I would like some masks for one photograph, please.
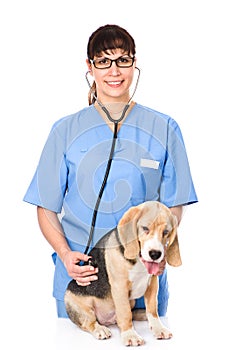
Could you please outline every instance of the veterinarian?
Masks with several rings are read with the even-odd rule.
[[[159,201],[168,206],[177,217],[179,223],[181,219],[183,207],[197,201],[187,156],[180,128],[174,119],[157,111],[134,102],[133,97],[141,74],[137,64],[134,39],[126,30],[116,25],[105,25],[93,32],[88,41],[86,62],[87,70],[85,77],[90,89],[88,106],[72,115],[66,116],[54,123],[43,149],[35,174],[24,197],[25,201],[37,206],[38,220],[42,233],[54,250],[52,258],[55,264],[53,295],[56,300],[58,317],[67,317],[63,299],[66,288],[70,280],[74,279],[80,285],[85,286],[97,279],[98,267],[81,264],[89,260],[90,250],[101,237],[116,226],[124,213],[131,207],[149,200]],[[165,262],[162,261],[158,272],[159,278],[158,311],[160,317],[166,314],[169,295]],[[144,308],[144,302],[142,298],[136,300],[135,308]]]

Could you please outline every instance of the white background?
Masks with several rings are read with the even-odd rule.
[[[86,47],[89,35],[101,25],[114,23],[125,27],[133,36],[136,42],[138,65],[142,73],[135,101],[170,115],[179,123],[184,137],[199,203],[191,206],[185,212],[179,234],[183,265],[176,269],[169,269],[170,299],[168,315],[177,342],[153,342],[153,348],[179,349],[222,344],[221,349],[227,348],[228,338],[224,317],[228,317],[228,204],[228,142],[227,133],[229,78],[228,64],[229,60],[228,47],[228,6],[226,1],[199,0],[187,1],[183,0],[101,1],[54,0],[26,1],[7,0],[0,3],[0,53],[1,179],[1,289],[0,306],[2,322],[1,340],[6,344],[0,348],[12,349],[16,346],[21,349],[46,347],[52,349],[65,349],[71,337],[76,349],[80,341],[78,332],[75,340],[75,330],[68,324],[69,332],[58,338],[63,330],[56,319],[55,308],[52,292],[53,266],[51,259],[52,249],[46,242],[39,230],[36,218],[36,208],[21,201],[33,175],[44,143],[54,121],[87,105],[88,88],[84,76],[86,69]],[[87,335],[88,345],[98,346]],[[106,346],[103,341],[99,346]],[[108,345],[114,344],[110,339]]]

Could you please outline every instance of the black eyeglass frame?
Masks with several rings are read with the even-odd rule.
[[[113,62],[115,62],[116,66],[119,68],[129,68],[133,66],[135,58],[135,56],[132,57],[128,56],[121,56],[116,59],[113,59],[113,60],[107,57],[104,57],[104,59],[106,59],[110,61],[110,65],[106,67],[101,68],[100,66],[100,68],[96,66],[96,61],[98,60],[90,60],[90,61],[94,66],[97,69],[109,69],[112,65]],[[131,59],[132,61],[131,65],[127,66],[121,66],[118,64],[118,60],[120,60],[120,58],[127,58],[127,57]]]

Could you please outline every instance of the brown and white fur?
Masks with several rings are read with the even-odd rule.
[[[179,266],[181,262],[177,234],[177,219],[166,206],[156,201],[149,201],[135,207],[131,207],[122,217],[117,227],[102,238],[91,251],[90,255],[96,260],[99,269],[98,279],[87,286],[78,286],[74,279],[69,283],[65,295],[65,301],[66,309],[70,319],[82,329],[89,332],[97,339],[106,339],[112,335],[108,325],[117,323],[120,330],[122,343],[127,346],[136,346],[144,344],[142,337],[135,331],[132,320],[136,311],[132,312],[136,298],[144,296],[146,309],[145,314],[154,336],[159,339],[167,339],[172,337],[171,331],[164,326],[158,316],[157,307],[158,278],[155,274],[158,270],[159,263],[165,258],[168,263],[173,266]]]

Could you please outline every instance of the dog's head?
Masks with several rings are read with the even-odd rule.
[[[181,260],[177,232],[177,219],[165,205],[156,201],[149,201],[135,207],[131,207],[123,216],[120,221],[118,227],[118,231],[121,243],[124,248],[124,256],[128,259],[134,259],[139,256],[146,267],[149,273],[154,274],[157,270],[159,263],[165,258],[168,263],[173,266],[181,266]]]

